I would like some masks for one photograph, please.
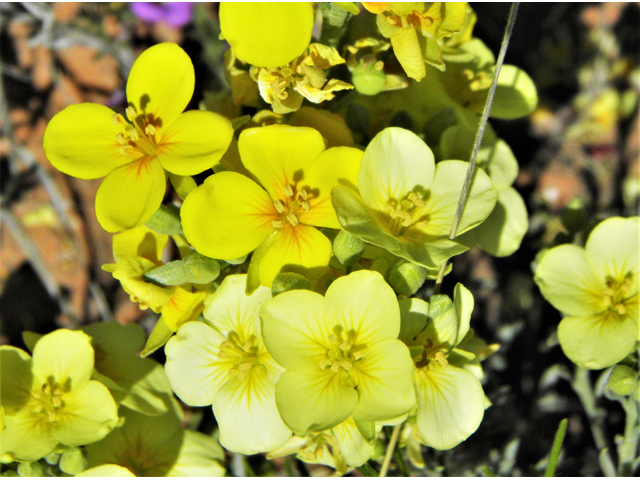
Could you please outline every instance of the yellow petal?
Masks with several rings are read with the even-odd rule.
[[[194,175],[212,167],[220,160],[229,146],[233,133],[233,128],[230,121],[226,118],[213,112],[195,110],[183,113],[163,132],[157,151],[157,155],[164,169],[178,175]]]
[[[203,302],[207,295],[207,292],[200,292],[192,293],[178,286],[172,296],[162,307],[161,313],[167,325],[171,330],[176,331],[184,323],[188,321],[195,320],[202,311],[204,307]]]
[[[64,173],[80,178],[87,179],[99,178],[106,175],[114,169],[131,161],[131,157],[119,153],[120,144],[116,141],[116,135],[122,132],[122,126],[113,124],[112,119],[114,112],[105,106],[91,103],[85,103],[70,106],[55,115],[46,128],[43,141],[43,147],[47,157],[53,166]]]
[[[208,177],[203,184],[191,192],[182,206],[181,213],[183,229],[187,238],[197,251],[212,258],[225,259],[235,259],[250,253],[275,231],[271,221],[281,219],[268,194],[249,178],[234,172],[221,172]]]
[[[390,39],[395,55],[406,73],[409,77],[419,81],[426,75],[426,67],[417,33],[413,27],[408,29],[402,29],[400,33],[394,36]]]
[[[168,240],[168,235],[157,233],[142,225],[133,229],[117,234],[113,236],[113,255],[116,262],[125,257],[132,257],[139,256],[147,259],[157,264],[161,263],[161,257]]]
[[[287,223],[278,231],[274,242],[267,252],[260,265],[260,280],[263,285],[270,287],[275,277],[281,270],[297,272],[309,277],[317,277],[324,271],[323,267],[328,265],[332,250],[331,241],[316,228],[300,224],[294,227]]]
[[[328,69],[332,66],[344,63],[346,62],[340,55],[337,49],[318,43],[309,44],[309,55],[305,58],[303,62],[309,65],[313,65],[324,70]]]
[[[314,20],[312,3],[282,2],[256,3],[252,2],[241,3],[224,2],[220,6],[220,26],[222,34],[229,44],[239,59],[250,64],[262,67],[276,68],[285,65],[304,52],[309,44]]]
[[[147,157],[116,169],[105,178],[99,188],[96,195],[96,215],[99,222],[104,229],[109,232],[116,232],[136,227],[146,222],[157,211],[161,204],[166,190],[166,180],[164,170],[158,160]]]
[[[126,90],[128,102],[134,105],[140,115],[144,113],[162,121],[161,128],[166,128],[183,112],[193,95],[195,83],[195,75],[193,65],[188,55],[177,45],[173,43],[161,43],[144,51],[135,62],[131,70],[127,84]]]
[[[272,125],[267,127],[247,129],[241,133],[239,141],[239,149],[243,165],[260,181],[273,200],[284,198],[283,188],[288,185],[295,185],[305,170],[314,162],[325,147],[323,138],[316,130],[304,127],[292,127],[284,125]]]
[[[363,153],[360,149],[346,147],[334,147],[321,153],[316,160],[307,171],[303,183],[309,187],[309,191],[314,192],[310,201],[310,211],[298,214],[300,222],[309,225],[339,229],[340,225],[331,202],[330,194],[333,187],[339,184],[357,187],[357,180]]]
[[[322,89],[315,88],[309,84],[304,85],[296,84],[295,89],[298,92],[313,103],[320,103],[326,100],[330,100],[334,98],[334,94],[331,92],[349,89],[354,89],[353,85],[347,83],[336,79],[330,79]]]

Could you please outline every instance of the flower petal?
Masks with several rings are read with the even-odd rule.
[[[173,43],[163,43],[152,46],[143,52],[134,63],[129,75],[126,88],[128,102],[134,105],[138,112],[150,115],[162,121],[160,132],[174,122],[187,106],[193,95],[195,84],[195,74],[193,65],[189,57],[182,48]]]
[[[208,322],[225,335],[234,330],[241,338],[245,343],[252,335],[260,338],[259,311],[263,304],[271,298],[271,290],[262,286],[250,295],[245,294],[247,275],[230,275],[224,279],[217,291],[205,300],[205,308],[203,313]]]
[[[220,26],[222,34],[240,60],[259,67],[277,68],[285,65],[304,52],[310,42],[314,19],[313,8],[310,2],[273,2],[268,4],[251,2],[242,4],[237,4],[230,2],[223,2],[220,9]]]
[[[425,59],[423,58],[423,54],[420,42],[415,28],[410,28],[406,29],[401,29],[397,35],[390,37],[390,41],[392,45],[396,57],[408,76],[418,81],[425,77],[426,73]],[[382,15],[378,15],[378,25],[384,22]]]
[[[595,314],[604,310],[603,291],[605,287],[604,280],[597,277],[587,259],[587,255],[584,249],[574,245],[561,245],[551,249],[545,253],[535,273],[534,279],[544,297],[558,310],[568,315],[586,316]]]
[[[163,131],[157,150],[157,156],[164,169],[178,175],[195,175],[213,167],[223,156],[230,144],[233,133],[233,128],[230,121],[226,118],[213,112],[195,110],[183,113]]]
[[[369,443],[359,431],[353,418],[350,417],[331,429],[331,435],[334,436],[340,452],[349,466],[357,467],[362,465],[374,455],[374,450],[375,442]]]
[[[5,428],[0,434],[0,462],[7,463],[14,461],[29,462],[37,461],[52,451],[56,446],[58,442],[52,435],[50,425],[45,415],[32,415],[31,412],[25,411],[15,415],[5,417]]]
[[[226,471],[224,467],[225,454],[217,441],[211,436],[196,431],[185,430],[183,440],[179,452],[178,457],[172,465],[166,476],[171,477],[224,477]]]
[[[382,212],[389,201],[393,199],[399,202],[405,199],[409,193],[419,188],[416,193],[422,194],[431,186],[434,178],[435,166],[434,156],[430,148],[416,135],[410,131],[401,128],[393,127],[384,130],[374,137],[365,151],[358,177],[358,186],[363,200],[369,207]]]
[[[275,399],[275,384],[269,378],[265,368],[256,367],[251,369],[246,378],[241,381],[233,379],[228,382],[219,390],[214,399],[213,408],[220,430],[220,442],[228,450],[248,455],[275,450],[284,444],[291,436],[291,431],[284,423],[278,411]]]
[[[164,171],[159,161],[147,157],[120,167],[112,171],[103,181],[96,194],[96,216],[101,226],[108,232],[117,232],[133,228],[145,223],[156,212],[160,206],[166,190],[166,179]]]
[[[119,466],[114,464],[105,464],[100,466],[85,470],[79,474],[75,475],[77,477],[136,477],[131,471],[124,467]]]
[[[331,241],[315,227],[300,224],[293,226],[287,222],[278,232],[273,243],[266,253],[260,265],[260,280],[263,285],[270,287],[276,275],[281,271],[293,271],[315,279],[322,275],[324,269],[329,263],[332,251]]]
[[[407,346],[397,339],[389,339],[378,342],[366,349],[365,357],[356,362],[349,373],[356,384],[359,395],[358,404],[352,415],[356,421],[380,421],[392,419],[409,412],[416,405],[416,400],[413,382],[414,364],[409,353]]]
[[[208,177],[205,182],[190,193],[186,199],[181,209],[182,226],[188,240],[199,253],[214,258],[230,260],[244,256],[256,248],[275,231],[271,221],[280,219],[271,199],[255,182],[244,176],[234,172],[221,172]]]
[[[621,317],[611,311],[596,315],[564,318],[558,326],[558,338],[563,351],[571,361],[587,369],[601,369],[606,368],[619,362],[635,349],[636,341],[638,337],[638,326],[636,320],[627,316]]]
[[[44,134],[43,145],[47,158],[56,169],[78,178],[90,179],[103,177],[113,170],[131,161],[131,157],[119,153],[120,145],[116,139],[116,135],[123,132],[122,125],[115,125],[112,121],[114,111],[105,106],[92,103],[84,103],[69,106],[54,116],[49,123]]]
[[[282,374],[276,386],[276,402],[281,416],[285,423],[296,435],[306,435],[308,431],[318,431],[333,427],[348,418],[354,410],[358,402],[358,395],[355,389],[349,386],[346,380],[348,373],[344,371],[335,373],[329,369],[323,371],[318,365],[317,369],[302,372],[286,371]]]
[[[166,324],[172,331],[177,331],[180,326],[186,322],[196,320],[202,311],[203,307],[203,302],[208,293],[202,291],[190,292],[178,286],[169,300],[162,305],[161,313]]]
[[[182,401],[191,406],[206,406],[212,404],[218,391],[230,378],[228,374],[229,361],[218,358],[220,344],[227,339],[215,329],[202,322],[189,322],[182,325],[175,336],[169,339],[165,346],[165,353],[167,357],[165,371],[173,390]]]
[[[299,181],[305,181],[306,170],[314,163],[325,148],[324,140],[319,132],[311,128],[305,127],[292,127],[285,125],[271,125],[266,127],[246,129],[241,133],[238,146],[243,164],[260,182],[267,191],[273,200],[286,198],[283,188],[288,185],[294,185]]]
[[[445,369],[422,370],[415,373],[416,390],[418,401],[417,424],[419,432],[426,444],[438,450],[446,450],[454,447],[466,439],[478,429],[484,415],[485,397],[482,387],[478,379],[471,373],[464,369],[449,365]]]
[[[45,383],[51,377],[67,392],[78,389],[82,390],[89,382],[94,366],[94,351],[91,345],[91,337],[82,332],[60,329],[42,337],[37,343],[33,352],[33,375],[38,382]]]
[[[459,200],[468,167],[468,162],[453,160],[439,162],[436,169],[435,177],[423,210],[428,224],[427,231],[434,235],[449,235],[454,218],[457,211]],[[482,169],[476,169],[474,175],[466,202],[458,227],[457,233],[460,234],[478,225],[487,218],[494,208],[498,197],[498,193],[487,174]]]
[[[355,148],[343,147],[334,147],[322,152],[307,171],[302,185],[308,185],[309,191],[313,192],[309,200],[311,210],[299,214],[299,222],[309,225],[339,229],[340,225],[337,219],[330,197],[331,188],[339,184],[344,184],[356,187],[363,152]]]
[[[63,396],[64,406],[59,411],[56,417],[57,421],[53,435],[58,442],[70,446],[80,446],[98,441],[105,437],[116,425],[118,421],[118,408],[108,389],[100,382],[91,379],[84,389],[77,392],[75,390]],[[38,344],[42,343],[42,339]]]
[[[370,347],[376,343],[384,340],[397,338],[400,330],[400,313],[396,296],[393,290],[379,273],[365,270],[361,270],[336,279],[328,288],[325,295],[325,301],[323,310],[325,321],[332,329],[334,325],[340,325],[348,332],[355,332],[354,344],[365,344]]]
[[[604,278],[608,275],[617,281],[622,281],[627,273],[632,272],[637,283],[640,272],[639,249],[640,241],[640,217],[625,218],[615,217],[605,220],[597,225],[590,234],[585,247],[588,259],[598,276]]]
[[[163,251],[168,241],[168,235],[156,233],[143,225],[140,226],[115,235],[113,237],[113,254],[116,262],[125,257],[133,257],[138,256],[149,260],[156,264],[160,264]]]
[[[15,414],[27,404],[31,397],[31,389],[33,380],[32,371],[32,359],[25,351],[11,346],[0,346],[0,366],[2,369],[2,374],[0,377],[0,396],[1,404],[4,409],[4,414],[10,416]],[[0,427],[0,434],[3,432]]]
[[[161,287],[145,281],[144,274],[156,268],[158,266],[147,259],[140,257],[124,257],[116,266],[112,274],[114,278],[120,281],[123,288],[130,296],[133,301],[140,303],[146,307],[150,307],[154,312],[159,313],[162,307],[172,296],[174,288]]]
[[[278,295],[264,304],[260,312],[263,339],[268,351],[279,364],[289,370],[305,372],[309,370],[320,369],[320,362],[326,355],[329,348],[328,337],[332,332],[324,320],[322,308],[325,299],[319,294],[305,290],[292,290]]]

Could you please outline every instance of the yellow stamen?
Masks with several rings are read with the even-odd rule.
[[[147,124],[145,128],[145,133],[148,135],[155,135],[157,130],[156,129],[153,124]]]
[[[283,189],[284,193],[289,197],[293,197],[293,189],[291,185],[286,185]]]
[[[272,223],[272,227],[278,229],[283,227],[285,223],[283,220],[273,220]]]
[[[297,217],[293,213],[289,213],[286,217],[288,222],[293,226],[296,226],[299,222]]]
[[[278,200],[274,202],[274,205],[278,213],[284,213],[286,208],[284,203],[282,200]]]

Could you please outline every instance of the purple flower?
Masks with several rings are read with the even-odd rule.
[[[174,27],[182,27],[190,23],[192,12],[193,2],[169,2],[163,3],[141,2],[135,2],[130,6],[133,13],[140,19],[151,22],[165,22]]]

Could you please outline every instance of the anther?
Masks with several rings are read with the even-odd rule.
[[[116,139],[119,144],[124,145],[128,143],[128,139],[121,133],[119,133],[116,135]]]
[[[357,350],[352,352],[352,357],[353,355],[354,360],[358,360],[362,359],[365,355],[365,351],[363,350]]]
[[[229,370],[228,375],[233,378],[234,377],[239,376],[237,375],[241,372],[236,368],[233,368]]]
[[[136,128],[132,126],[129,126],[125,128],[127,132],[130,136],[131,140],[135,141],[139,140],[140,136],[140,135],[136,129]]]
[[[272,227],[278,229],[283,227],[285,223],[284,221],[280,220],[273,220],[272,223]]]
[[[125,112],[128,119],[132,122],[135,120],[136,116],[137,115],[136,110],[133,106],[130,106],[126,108]]]
[[[55,408],[59,408],[62,406],[62,402],[59,396],[54,396],[52,399],[52,403]]]
[[[126,155],[132,150],[132,146],[128,145],[124,145],[119,148],[119,153],[122,155]]]
[[[242,347],[242,348],[245,352],[249,353],[253,346],[253,344],[251,341],[247,341]]]
[[[328,338],[328,340],[331,344],[336,345],[338,344],[338,340],[336,336],[334,334],[330,334],[327,338]]]
[[[393,216],[393,214],[395,210],[391,205],[388,204],[384,206],[383,209],[385,212]]]
[[[34,407],[34,412],[37,413],[42,413],[44,409],[43,405],[41,404],[39,404]]]
[[[618,314],[621,315],[621,316],[626,314],[626,309],[624,305],[622,304],[617,304],[615,308]]]
[[[116,125],[120,124],[124,124],[126,125],[127,123],[122,115],[118,113],[116,113],[112,115],[111,119],[113,124]]]
[[[297,192],[297,198],[303,200],[303,201],[307,200],[308,196],[307,192],[304,189]]]
[[[340,366],[346,370],[349,371],[353,366],[352,362],[349,361],[345,359],[344,358],[341,362],[340,360]]]
[[[218,356],[219,359],[224,359],[222,360],[229,358],[229,356],[226,352],[222,351],[219,351]]]
[[[401,223],[401,224],[403,227],[407,227],[411,225],[412,221],[412,215],[407,212],[402,212],[405,214]]]
[[[319,365],[322,370],[323,370],[330,366],[332,363],[331,359],[328,357],[324,357],[322,361],[321,361]]]
[[[289,197],[293,197],[293,189],[291,185],[286,185],[283,189],[285,194]]]
[[[304,212],[309,212],[310,210],[310,203],[307,201],[303,201],[300,205],[301,210]]]
[[[50,422],[54,422],[56,419],[56,414],[54,410],[52,410],[48,412],[48,418]]]
[[[156,133],[156,128],[151,124],[147,124],[145,128],[145,133],[148,135],[155,135]]]
[[[420,207],[420,208],[425,206],[425,202],[414,192],[411,192],[408,196],[408,200],[410,200],[415,206]]]
[[[339,371],[340,367],[341,366],[339,362],[334,362],[331,366],[331,370],[335,373],[337,373]]]
[[[339,347],[341,350],[346,351],[350,350],[352,346],[352,344],[348,341],[344,341]]]
[[[274,203],[274,205],[278,213],[284,213],[285,209],[285,205],[283,201],[281,200],[276,200]]]
[[[289,213],[286,217],[287,221],[293,226],[296,226],[299,222],[297,217],[293,213]]]
[[[248,370],[252,368],[253,364],[253,363],[248,361],[242,363],[238,366],[239,370],[244,371],[244,370]]]

